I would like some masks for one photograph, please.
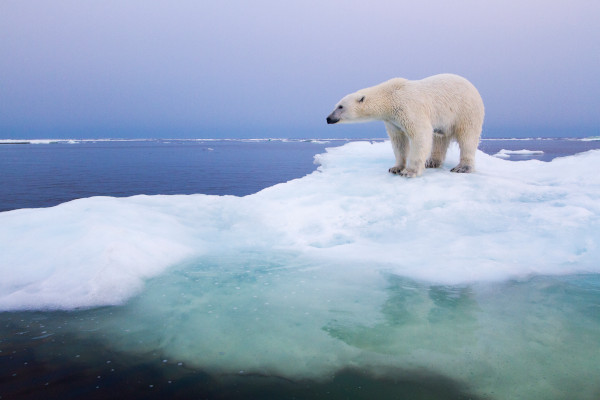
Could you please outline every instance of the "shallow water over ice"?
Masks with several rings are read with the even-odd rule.
[[[32,373],[28,365],[12,366],[8,360],[19,355],[26,365],[47,359],[50,366],[60,363],[99,377],[88,382],[80,378],[73,381],[93,394],[96,388],[121,390],[122,382],[137,388],[139,398],[147,398],[150,384],[168,395],[172,381],[183,386],[184,393],[195,394],[200,390],[214,390],[213,398],[245,398],[231,393],[234,387],[252,397],[265,397],[277,387],[281,398],[305,389],[298,398],[347,398],[350,392],[362,393],[363,398],[390,398],[424,392],[430,395],[410,398],[459,398],[596,399],[600,389],[596,379],[598,370],[600,281],[598,275],[540,276],[526,280],[462,285],[430,285],[393,275],[374,276],[367,280],[341,274],[330,277],[337,283],[327,283],[323,271],[296,266],[282,268],[278,261],[262,262],[249,256],[248,262],[262,264],[264,269],[250,277],[241,269],[218,274],[208,266],[216,260],[208,260],[151,280],[144,292],[125,305],[69,312],[0,314],[4,336],[6,319],[13,319],[13,332],[22,341],[18,346],[8,341],[0,344],[6,370],[4,384]],[[44,381],[58,387],[55,375],[66,374],[65,369],[33,379],[34,388],[45,394]],[[340,381],[345,381],[342,392],[327,396]],[[22,356],[24,345],[34,349]],[[226,259],[223,267],[232,267]],[[32,390],[31,378],[26,385]]]
[[[18,210],[0,214],[0,271],[5,278],[0,284],[0,306],[3,310],[46,309],[76,310],[53,313],[76,322],[56,326],[58,319],[46,321],[43,336],[62,329],[85,335],[118,352],[157,355],[200,369],[213,376],[274,376],[294,382],[329,382],[341,371],[358,370],[378,379],[407,379],[418,373],[444,378],[482,398],[595,399],[600,392],[597,377],[600,342],[600,201],[600,152],[594,151],[545,163],[534,161],[514,163],[478,153],[477,173],[465,175],[449,173],[458,160],[458,149],[452,148],[443,169],[427,170],[421,179],[405,179],[385,172],[393,162],[389,143],[348,143],[317,157],[322,167],[311,175],[245,197],[196,195],[82,199],[48,209]]]

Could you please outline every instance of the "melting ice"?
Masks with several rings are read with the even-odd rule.
[[[600,342],[600,247],[600,150],[546,162],[534,161],[511,162],[478,153],[476,174],[453,174],[448,171],[458,160],[458,148],[451,148],[443,169],[427,170],[421,178],[407,179],[386,173],[394,161],[389,143],[353,142],[316,157],[320,167],[315,173],[244,197],[195,195],[81,199],[46,209],[27,209],[0,213],[0,310],[110,308],[98,312],[103,339],[122,351],[141,352],[158,349],[168,356],[218,374],[246,372],[300,379],[324,380],[340,369],[355,367],[379,375],[428,370],[464,383],[476,393],[491,398],[561,399],[574,392],[592,400],[600,391],[597,379]]]

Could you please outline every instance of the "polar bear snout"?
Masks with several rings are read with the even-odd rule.
[[[338,122],[339,122],[340,118],[333,115],[333,112],[332,114],[328,116],[326,120],[327,120],[327,124],[334,124]]]
[[[338,122],[342,119],[342,112],[345,111],[343,106],[342,105],[338,105],[334,110],[327,118],[327,123],[330,124],[334,124]]]

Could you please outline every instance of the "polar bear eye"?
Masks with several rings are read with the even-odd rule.
[[[340,105],[339,104],[338,109],[342,109],[343,107],[344,106]]]
[[[361,103],[365,100],[365,96],[363,96],[357,101],[360,103]]]

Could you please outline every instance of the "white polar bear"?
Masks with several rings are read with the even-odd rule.
[[[484,106],[480,95],[476,88],[465,78],[452,74],[442,74],[415,81],[400,78],[395,78],[375,86],[363,89],[344,97],[327,118],[327,124],[361,122],[380,120],[384,122],[393,147],[396,163],[389,171],[403,176],[412,177],[421,175],[424,168],[436,168],[442,166],[449,143],[453,139],[458,142],[460,149],[460,163],[451,170],[457,172],[472,172],[484,118]]]

